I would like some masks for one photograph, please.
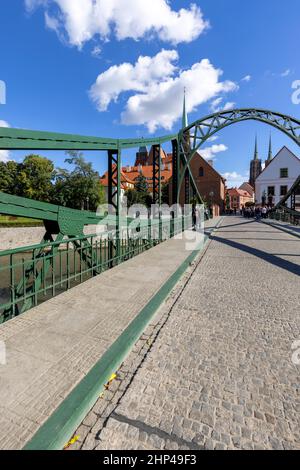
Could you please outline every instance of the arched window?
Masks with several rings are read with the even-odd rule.
[[[204,169],[205,168],[201,167],[199,169],[199,177],[203,177],[204,175]]]

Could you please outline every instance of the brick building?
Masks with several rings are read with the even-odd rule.
[[[254,194],[251,195],[249,192],[244,190],[240,188],[231,188],[226,190],[226,209],[235,210],[239,210],[246,206],[247,203],[254,203]]]
[[[225,207],[225,188],[226,180],[214,169],[212,161],[208,162],[198,153],[197,153],[191,162],[190,167],[199,192],[204,201],[211,210],[214,217],[223,214]],[[185,193],[184,184],[181,189],[180,200],[182,204],[184,203]]]
[[[204,200],[211,209],[214,216],[218,216],[224,211],[225,205],[225,180],[213,167],[212,163],[205,160],[200,154],[196,154],[190,165],[194,179],[197,185],[199,192]],[[122,191],[133,188],[139,176],[142,175],[146,178],[149,193],[152,194],[153,188],[153,147],[149,153],[146,147],[142,147],[137,153],[136,158],[135,165],[123,167],[121,173]],[[168,154],[161,148],[161,184],[169,183],[169,194],[172,194],[172,175],[173,171],[172,164],[172,154]],[[106,187],[108,186],[108,175],[107,171],[101,179],[101,183]],[[180,203],[184,204],[185,191],[183,183],[180,196]]]
[[[226,181],[213,167],[213,161],[207,162],[201,155],[197,153],[192,160],[190,165],[193,176],[199,192],[214,216],[219,216],[225,209],[225,185]],[[124,186],[130,184],[130,187],[134,186],[139,176],[142,175],[146,178],[149,193],[152,194],[153,188],[153,146],[148,153],[147,146],[142,146],[136,154],[135,166],[122,167],[122,178],[124,178]],[[172,185],[172,175],[173,171],[172,160],[172,154],[167,154],[161,147],[161,185],[169,183],[169,198],[171,203]],[[186,111],[185,98],[184,96],[182,123],[182,128],[187,127],[188,123]],[[183,205],[185,201],[185,188],[183,183],[180,196],[180,203]],[[108,186],[108,174],[107,173],[101,178],[101,182],[104,186]]]

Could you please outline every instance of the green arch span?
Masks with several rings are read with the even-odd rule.
[[[189,168],[191,161],[200,147],[212,136],[223,129],[235,123],[251,120],[255,120],[272,126],[284,133],[300,146],[300,121],[290,116],[269,110],[253,108],[244,108],[225,111],[209,115],[194,122],[186,128],[181,130],[178,137],[181,155],[183,156],[184,162],[183,167],[180,171],[178,189],[178,199],[186,169]]]

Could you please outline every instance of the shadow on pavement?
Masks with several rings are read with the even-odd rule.
[[[250,247],[235,241],[221,238],[217,236],[213,235],[211,239],[231,247],[247,253],[257,257],[273,265],[297,275],[300,276],[300,265],[291,262],[280,258],[274,255],[265,252],[256,248]]]

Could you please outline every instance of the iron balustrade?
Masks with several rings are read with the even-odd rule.
[[[125,227],[119,233],[107,231],[102,233],[70,238],[65,238],[54,241],[21,248],[0,251],[0,324],[57,295],[115,266],[192,227],[191,215],[175,218],[173,217],[143,220],[138,221],[135,228]],[[114,248],[118,241],[118,249]]]
[[[280,207],[270,211],[269,216],[268,214],[269,219],[284,222],[289,223],[293,225],[298,226],[300,225],[300,213],[299,211],[295,211],[284,207]]]

